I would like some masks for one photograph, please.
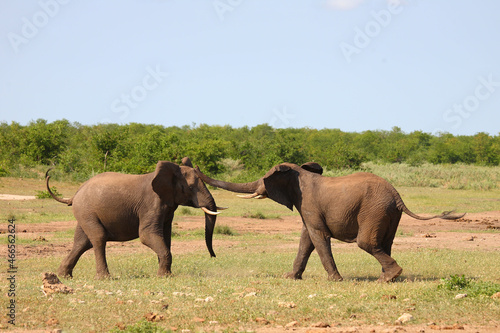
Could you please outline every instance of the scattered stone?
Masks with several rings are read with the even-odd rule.
[[[59,324],[59,321],[55,318],[51,318],[47,320],[46,323],[47,325],[51,326]]]
[[[380,298],[385,299],[397,299],[397,296],[393,295],[382,295],[382,297]]]
[[[412,315],[408,313],[405,313],[399,317],[396,321],[395,323],[399,325],[399,324],[403,324],[413,320],[414,319]]]
[[[125,330],[126,326],[124,323],[120,322],[121,323],[116,323],[115,325],[117,328],[121,330]]]
[[[293,302],[279,302],[278,305],[279,307],[290,308],[295,308],[296,306],[297,305]]]
[[[292,321],[285,325],[285,328],[289,328],[296,327],[300,324],[299,323],[298,321]]]
[[[314,323],[310,326],[312,327],[317,328],[326,328],[330,327],[330,325],[324,322],[316,322],[318,323]]]
[[[465,292],[464,294],[457,294],[455,297],[455,299],[459,299],[466,298],[468,296]]]
[[[453,325],[430,325],[429,327],[434,330],[464,330],[464,326],[457,323]]]
[[[150,312],[145,314],[144,317],[147,321],[154,322],[159,322],[164,320],[166,318],[162,315],[158,315],[160,314]]]
[[[45,295],[49,295],[55,293],[60,293],[67,294],[72,293],[75,291],[73,289],[69,287],[62,284],[55,273],[47,272],[46,273],[42,273],[42,290]]]

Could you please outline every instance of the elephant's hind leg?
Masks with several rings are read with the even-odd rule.
[[[58,275],[62,277],[72,277],[72,273],[75,266],[82,254],[93,247],[91,243],[87,236],[79,225],[77,225],[74,236],[74,241],[72,250],[69,254],[63,261],[59,267],[58,271]]]
[[[395,227],[389,223],[380,222],[380,223],[365,222],[365,225],[377,226],[379,228],[364,228],[358,233],[357,243],[359,247],[375,257],[378,260],[382,267],[382,273],[378,280],[380,282],[390,282],[394,280],[402,273],[402,269],[392,257],[390,256],[392,243],[397,225]],[[390,217],[386,216],[382,219],[389,221]]]

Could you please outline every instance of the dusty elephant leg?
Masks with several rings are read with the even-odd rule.
[[[171,274],[172,256],[170,250],[168,249],[163,235],[160,235],[152,233],[148,233],[140,233],[140,239],[142,243],[150,248],[157,254],[159,262],[158,276],[167,276]]]
[[[307,229],[304,224],[302,228],[301,235],[298,253],[295,259],[293,264],[293,268],[291,272],[285,273],[284,277],[294,279],[302,279],[302,275],[306,267],[309,258],[311,254],[314,250],[314,246],[310,238]]]
[[[61,264],[58,269],[58,275],[61,277],[72,277],[72,272],[76,264],[83,253],[93,247],[87,236],[79,225],[77,225],[74,236],[74,242],[73,247],[69,255],[65,258]]]
[[[318,253],[318,254],[323,265],[328,274],[328,279],[335,281],[342,281],[343,279],[338,270],[334,261],[331,249],[331,236],[323,231],[311,228],[307,228],[311,240]]]
[[[358,240],[357,243],[359,247],[375,257],[378,260],[382,267],[382,273],[378,280],[380,282],[390,282],[394,280],[402,273],[402,269],[397,263],[390,255],[386,253],[381,245],[377,244],[371,244],[366,240],[358,236]]]
[[[96,277],[99,279],[104,278],[108,278],[110,275],[106,259],[106,245],[107,239],[106,232],[100,221],[96,223],[89,224],[89,228],[84,228],[85,234],[90,235],[89,239],[93,246],[94,250],[96,265]],[[90,229],[90,231],[86,230]]]

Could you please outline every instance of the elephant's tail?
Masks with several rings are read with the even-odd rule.
[[[466,213],[460,214],[455,214],[455,211],[446,211],[439,215],[436,215],[428,217],[424,217],[416,214],[409,210],[404,203],[398,192],[393,188],[393,190],[395,197],[398,209],[403,212],[412,217],[419,220],[428,220],[436,218],[439,218],[449,220],[455,220],[463,217]]]
[[[51,169],[48,169],[45,176],[46,178],[46,183],[47,189],[50,195],[57,201],[69,205],[67,206],[71,206],[73,202],[72,203],[72,198],[70,199],[66,199],[57,197],[51,190],[49,184],[50,174],[49,176],[49,171],[53,169],[54,168],[49,168]]]

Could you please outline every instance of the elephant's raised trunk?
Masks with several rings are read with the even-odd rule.
[[[195,171],[200,178],[206,183],[212,186],[224,189],[230,191],[240,193],[256,193],[258,189],[261,184],[260,180],[248,183],[231,183],[213,179],[207,176],[200,171],[198,167],[196,167]]]

